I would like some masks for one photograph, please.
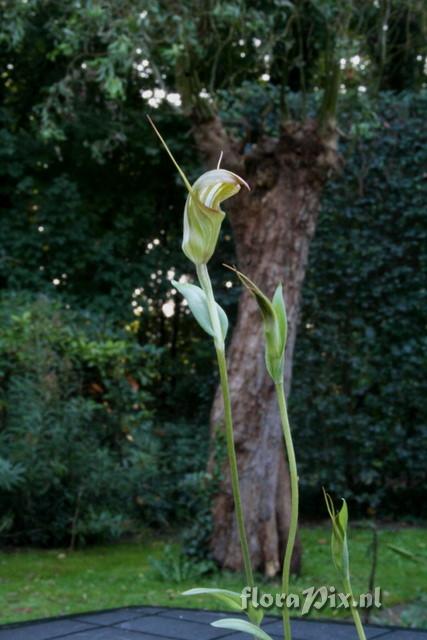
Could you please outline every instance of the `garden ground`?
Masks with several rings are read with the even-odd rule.
[[[203,574],[207,566],[190,562],[181,555],[179,545],[168,539],[161,539],[148,532],[137,541],[92,547],[71,553],[65,550],[5,550],[0,553],[0,607],[2,623],[133,605],[158,605],[207,608],[216,606],[201,597],[182,597],[181,592],[195,586],[219,586],[240,591],[244,583],[239,577],[228,572]],[[427,529],[419,527],[387,528],[379,530],[379,549],[376,585],[381,587],[384,609],[374,615],[371,621],[417,626],[427,626],[426,614],[427,556]],[[302,575],[293,581],[293,592],[298,593],[308,587],[335,584],[339,587],[330,559],[330,530],[327,526],[301,527],[303,550]],[[371,530],[364,528],[353,528],[350,534],[350,550],[354,592],[366,592],[371,566]],[[278,581],[267,582],[260,580],[260,586],[272,593],[280,591]],[[324,616],[343,616],[342,610],[326,611],[316,614]],[[397,554],[389,545],[399,548],[403,551]]]

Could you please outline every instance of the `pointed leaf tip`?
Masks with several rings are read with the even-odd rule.
[[[226,618],[211,623],[211,625],[218,628],[222,628],[247,633],[254,636],[260,640],[272,640],[271,636],[269,635],[259,627],[252,623],[245,620],[240,619],[236,618]]]
[[[191,596],[200,595],[204,595],[213,597],[228,605],[232,610],[237,611],[242,611],[242,605],[241,594],[229,590],[217,588],[193,588],[182,593],[182,595]]]

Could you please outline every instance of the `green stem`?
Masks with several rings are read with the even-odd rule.
[[[358,634],[359,640],[366,640],[366,637],[361,620],[358,609],[352,605],[354,599],[351,584],[349,578],[344,581],[344,588],[345,592],[351,596],[351,611],[354,623]]]
[[[200,284],[207,297],[209,313],[215,336],[214,340],[219,371],[221,389],[223,398],[227,451],[229,463],[233,496],[242,554],[247,586],[254,587],[254,582],[249,550],[244,521],[242,502],[240,493],[237,461],[234,442],[234,437],[230,395],[224,343],[222,336],[217,308],[206,264],[196,266]]]
[[[234,441],[233,426],[231,412],[231,404],[229,390],[228,377],[224,350],[216,349],[217,358],[220,376],[220,381],[224,404],[226,435],[227,450],[230,468],[232,488],[242,553],[247,585],[253,588],[254,582],[250,558],[249,548],[245,528],[243,510],[240,492],[237,462]]]
[[[283,380],[275,383],[278,404],[279,408],[282,427],[286,448],[289,468],[291,487],[291,513],[289,531],[285,555],[283,564],[282,581],[282,592],[287,595],[289,592],[289,587],[291,563],[296,537],[298,522],[299,500],[298,478],[295,454],[289,422],[287,411]],[[285,640],[291,640],[290,612],[286,604],[282,610],[283,614],[284,636]]]

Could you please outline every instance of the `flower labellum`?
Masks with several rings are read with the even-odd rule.
[[[184,230],[182,248],[186,256],[196,265],[207,264],[214,252],[217,243],[220,230],[225,214],[220,207],[221,203],[240,191],[241,186],[249,187],[247,183],[237,175],[229,171],[218,168],[205,173],[191,186],[186,176],[174,158],[166,143],[150,118],[147,116],[153,128],[178,171],[189,193],[186,201],[184,213]]]

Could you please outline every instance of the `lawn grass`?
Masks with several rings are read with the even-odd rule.
[[[139,541],[92,547],[71,553],[61,550],[24,550],[4,551],[0,553],[0,619],[2,623],[118,607],[129,605],[158,605],[209,608],[224,608],[201,597],[182,597],[181,592],[195,586],[218,586],[240,591],[244,584],[243,577],[226,572],[197,576],[188,564],[180,565],[179,545],[157,538],[152,534],[147,534]],[[422,597],[427,585],[427,528],[399,528],[380,530],[379,558],[376,584],[382,588],[383,602],[386,608],[409,604]],[[335,571],[330,562],[330,530],[328,526],[301,527],[303,550],[302,575],[292,582],[292,592],[301,593],[306,587],[337,584]],[[354,592],[366,592],[370,565],[369,545],[372,537],[368,529],[353,528],[350,535],[350,550]],[[388,543],[405,548],[417,556],[417,560],[411,560],[398,555],[387,547]],[[280,591],[279,581],[266,582],[262,579],[258,582],[265,590],[274,593]],[[342,615],[342,610],[325,610],[315,614],[325,616]],[[152,564],[153,559],[160,563],[160,569]],[[175,581],[167,583],[165,576]],[[165,561],[165,547],[169,550]]]

